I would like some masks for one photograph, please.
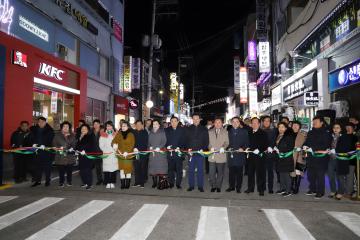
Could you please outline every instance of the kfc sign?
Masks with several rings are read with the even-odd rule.
[[[39,73],[46,76],[53,78],[55,78],[60,81],[63,80],[63,76],[65,72],[64,70],[61,70],[57,68],[52,66],[45,63],[40,63]]]
[[[13,51],[12,58],[12,63],[16,65],[18,65],[22,67],[27,68],[27,55],[22,53],[23,52],[17,51]]]

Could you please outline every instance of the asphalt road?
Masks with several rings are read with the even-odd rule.
[[[152,189],[148,183],[145,189],[133,188],[128,190],[114,189],[106,189],[102,186],[96,186],[90,192],[79,187],[80,182],[79,176],[75,173],[72,187],[59,188],[55,179],[50,187],[41,186],[34,188],[30,188],[28,183],[19,184],[0,192],[0,240],[35,239],[70,239],[83,240],[96,239],[100,240],[109,239],[149,239],[153,240],[166,239],[252,239],[256,240],[263,239],[347,239],[360,239],[360,202],[345,200],[338,201],[326,198],[319,200],[303,195],[306,190],[305,182],[301,194],[285,198],[274,194],[261,197],[256,194],[218,193],[210,193],[207,185],[204,194],[197,191],[186,192],[185,187],[181,190],[171,189],[161,191]],[[226,181],[223,188],[227,187]]]

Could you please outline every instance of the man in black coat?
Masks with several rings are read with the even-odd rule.
[[[248,188],[244,193],[250,193],[254,192],[255,184],[255,172],[256,174],[257,190],[260,196],[264,196],[264,192],[266,188],[266,164],[265,159],[262,155],[264,151],[268,148],[267,134],[260,128],[260,119],[255,117],[251,119],[251,125],[252,129],[249,133],[249,146],[250,150],[255,152],[249,154],[248,163]],[[260,154],[256,154],[257,151]]]
[[[146,178],[147,170],[146,168],[148,159],[148,155],[139,155],[138,159],[134,159],[135,177],[135,182],[134,186],[138,186],[142,188],[144,187],[145,180]],[[144,128],[143,122],[140,120],[136,120],[135,125],[136,129],[133,132],[135,137],[135,141],[134,152],[139,151],[143,151],[147,150],[148,144],[148,133]]]
[[[98,153],[102,153],[102,152],[99,146],[99,141],[101,133],[101,125],[100,120],[96,119],[93,122],[92,132],[91,134],[94,139],[95,145],[95,152]],[[102,162],[103,161],[102,158],[96,158],[94,159],[94,163],[97,179],[96,185],[100,185],[103,183],[103,179]]]
[[[265,155],[267,179],[268,191],[269,194],[273,194],[274,171],[274,164],[275,158],[274,154],[270,153],[266,153]],[[262,130],[266,132],[267,136],[268,144],[269,148],[274,148],[277,133],[276,129],[272,128],[271,125],[271,118],[270,116],[266,116],[262,118]]]
[[[327,170],[329,159],[328,153],[323,156],[313,156],[313,152],[324,152],[328,151],[331,147],[332,140],[332,136],[330,132],[326,129],[325,124],[324,118],[319,116],[313,117],[313,128],[309,132],[306,140],[304,144],[304,148],[308,150],[306,161],[307,161],[308,176],[309,182],[309,190],[305,195],[315,195],[315,199],[320,199],[325,193],[325,174]]]
[[[14,132],[13,133],[11,137],[11,144],[12,148],[14,148],[31,147],[33,144],[33,140],[31,132],[29,128],[29,122],[27,121],[22,121],[20,124],[19,128]],[[15,183],[20,183],[24,181],[28,181],[26,176],[30,169],[30,160],[31,162],[33,156],[31,155],[27,155],[15,153],[13,154],[14,162],[14,177]],[[32,175],[34,174],[30,171]]]
[[[187,128],[186,141],[186,147],[191,151],[207,150],[209,143],[209,136],[208,131],[205,127],[200,125],[201,118],[199,114],[194,114],[192,118],[194,124]],[[205,157],[200,154],[196,153],[191,156],[189,163],[189,168],[188,172],[189,178],[189,187],[186,191],[190,191],[194,190],[195,182],[195,168],[197,168],[197,179],[198,189],[200,192],[204,192],[204,161]]]
[[[45,181],[45,186],[50,186],[51,168],[54,155],[49,151],[43,150],[47,147],[51,147],[54,136],[54,132],[51,126],[46,122],[46,118],[42,117],[38,117],[38,122],[36,126],[32,128],[33,142],[33,147],[39,147],[36,154],[34,155],[36,176],[35,177],[35,181],[32,187],[37,187],[35,186],[41,185],[42,174],[44,173],[46,182]]]
[[[185,144],[185,133],[184,129],[179,126],[179,119],[174,116],[170,119],[171,126],[165,129],[166,136],[167,140],[166,146],[170,149],[175,150],[176,148],[183,149]],[[176,188],[181,189],[182,176],[183,168],[183,158],[174,152],[170,153],[169,151],[168,156],[168,173],[170,185],[170,189],[174,186],[175,180],[175,173],[176,175]]]
[[[246,154],[239,152],[236,152],[227,154],[227,159],[229,170],[229,187],[225,192],[230,192],[236,189],[237,193],[241,193],[241,190],[243,178],[243,167],[246,161]],[[245,151],[249,146],[249,141],[248,130],[240,127],[240,118],[235,116],[232,120],[232,128],[228,131],[229,139],[229,144],[228,149],[234,151],[238,150],[239,151]]]

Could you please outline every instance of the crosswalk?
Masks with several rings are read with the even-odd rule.
[[[176,232],[174,228],[182,227],[176,224],[167,226],[162,230],[163,221],[168,221],[167,211],[173,212],[173,209],[180,206],[165,204],[146,204],[139,204],[137,211],[129,211],[129,215],[118,216],[119,219],[125,219],[118,225],[109,225],[109,229],[103,229],[95,236],[84,236],[84,239],[136,240],[157,239],[152,234],[153,232],[170,231]],[[91,232],[89,228],[97,221],[106,221],[108,212],[116,216],[115,201],[103,200],[91,200],[78,206],[72,211],[61,216],[57,220],[46,222],[46,225],[30,233],[26,233],[22,239],[31,240],[45,240],[78,239],[72,235],[80,229],[84,235]],[[241,235],[242,227],[247,227],[248,223],[241,225],[233,225],[235,209],[229,210],[230,207],[208,206],[202,206],[197,210],[191,211],[187,219],[196,218],[196,225],[190,239],[199,240],[213,240],[248,239],[248,236]],[[297,240],[334,239],[330,237],[322,238],[312,232],[314,228],[308,229],[308,224],[304,224],[305,219],[289,209],[265,209],[258,211],[260,215],[273,229],[273,233],[268,233],[268,239]],[[0,239],[6,239],[6,229],[17,226],[36,219],[37,215],[50,209],[62,208],[68,199],[56,197],[43,197],[9,212],[3,213],[0,217]],[[326,221],[331,221],[337,226],[348,232],[347,239],[360,239],[360,214],[353,212],[345,212],[327,211],[323,213]],[[0,196],[0,210],[2,205],[22,198],[17,196]],[[259,231],[266,229],[265,225],[256,226],[255,222],[253,227]],[[172,234],[171,239],[184,239]],[[248,218],[246,216],[240,216],[236,213],[238,217]],[[328,231],[331,237],[331,227]],[[93,224],[86,224],[91,220]],[[129,207],[123,204],[124,209]],[[132,210],[138,207],[131,206]],[[101,237],[102,232],[107,233]]]

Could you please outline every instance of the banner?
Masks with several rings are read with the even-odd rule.
[[[270,54],[269,43],[268,41],[266,42],[259,42],[259,72],[262,73],[266,72],[270,72]]]
[[[239,69],[240,71],[240,61],[239,56],[235,56],[234,59],[234,92],[235,94],[239,94],[240,92],[240,77],[239,73],[240,75]]]
[[[141,69],[141,65],[140,67],[141,62],[140,58],[133,58],[132,63],[132,88],[135,89],[140,89],[140,85]]]
[[[247,71],[246,67],[240,67],[240,72],[239,76],[240,78],[240,103],[246,103],[249,101],[247,100],[248,96],[247,94],[248,88],[248,84]]]
[[[123,91],[126,92],[131,92],[132,88],[132,82],[131,84],[132,76],[132,57],[130,56],[124,56],[124,69],[123,86]]]

